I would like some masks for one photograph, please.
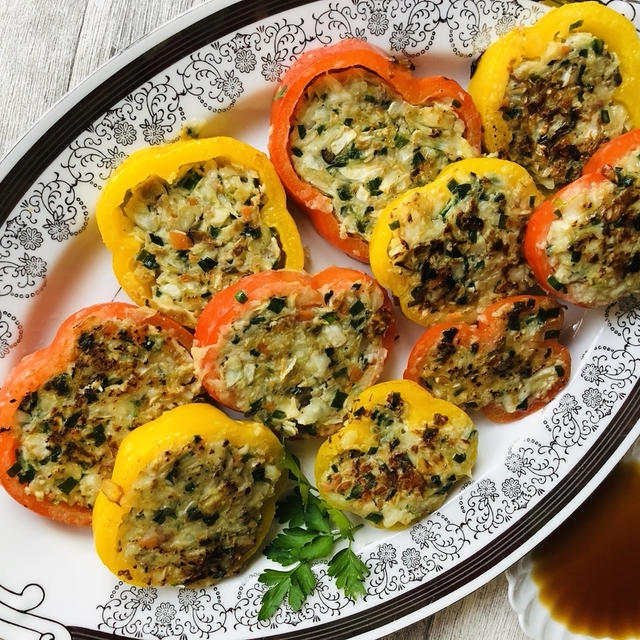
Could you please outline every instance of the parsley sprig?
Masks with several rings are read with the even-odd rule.
[[[291,610],[299,611],[305,600],[315,590],[316,582],[310,562],[328,557],[340,541],[347,541],[347,546],[335,553],[328,564],[327,574],[334,578],[337,586],[346,596],[354,599],[365,594],[364,581],[370,570],[351,548],[355,531],[363,525],[354,525],[342,512],[327,505],[319,496],[316,488],[312,486],[302,472],[298,459],[288,451],[285,456],[284,465],[290,476],[296,483],[295,489],[278,503],[278,520],[289,525],[263,551],[267,557],[285,567],[293,567],[285,570],[267,569],[257,579],[269,587],[263,595],[258,620],[270,619],[286,598]]]

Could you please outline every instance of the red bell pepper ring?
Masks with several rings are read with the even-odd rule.
[[[586,164],[583,170],[583,175],[594,173],[604,173],[609,168],[613,168],[628,156],[633,153],[637,153],[640,148],[640,129],[634,129],[604,144],[594,153]]]
[[[640,181],[640,129],[636,129],[601,146],[586,165],[582,176],[553,195],[535,210],[529,220],[524,239],[524,254],[539,285],[552,295],[582,307],[606,306],[627,295],[640,291],[640,213],[637,206]]]
[[[418,105],[440,101],[449,103],[465,125],[464,136],[478,156],[481,152],[481,119],[468,93],[455,81],[441,76],[433,77],[416,77],[399,61],[387,55],[371,45],[357,39],[347,39],[328,47],[324,47],[306,52],[290,67],[277,88],[271,111],[269,140],[268,144],[270,157],[286,189],[295,202],[308,214],[316,230],[332,244],[353,257],[363,262],[368,262],[368,242],[360,236],[342,233],[331,199],[317,188],[299,176],[292,163],[289,139],[291,129],[294,125],[296,108],[310,83],[319,76],[340,70],[353,69],[363,69],[374,73],[387,83],[408,103]]]
[[[82,343],[82,335],[87,336],[92,328],[99,324],[114,320],[130,321],[135,326],[145,325],[156,328],[162,335],[175,341],[192,368],[189,352],[193,339],[189,332],[172,320],[150,310],[119,302],[114,302],[87,307],[73,314],[64,321],[49,345],[23,358],[11,372],[0,390],[0,483],[11,496],[24,506],[41,515],[70,525],[87,526],[91,524],[91,508],[80,500],[66,502],[51,493],[40,495],[29,491],[30,477],[20,470],[19,455],[22,445],[19,413],[23,412],[44,386],[67,372],[69,365],[74,362],[78,349],[90,349],[89,339]],[[55,433],[56,438],[62,437],[61,444],[75,446],[74,439],[81,436],[76,428],[65,423],[66,434]],[[105,389],[98,389],[98,399],[90,401],[93,408],[100,402],[100,393],[111,395],[105,381]],[[64,445],[59,455],[61,465],[65,464],[66,455]],[[122,430],[122,438],[135,425],[126,424]],[[157,414],[163,413],[162,402],[157,402]],[[200,387],[196,382],[191,390],[199,393]],[[105,438],[109,447],[111,435],[107,434]],[[79,389],[78,394],[86,393],[88,389]],[[113,448],[117,449],[117,442],[113,441]],[[188,394],[186,386],[182,393]],[[104,434],[93,437],[104,438]]]
[[[253,416],[285,436],[327,435],[338,429],[347,410],[350,396],[373,384],[379,377],[395,338],[395,324],[390,301],[385,291],[369,276],[356,270],[331,267],[312,276],[302,271],[282,270],[257,273],[244,278],[215,295],[203,311],[196,327],[193,353],[197,374],[208,393],[225,406]]]
[[[415,344],[409,356],[404,378],[413,380],[426,388],[434,395],[466,409],[479,409],[492,421],[502,423],[515,420],[541,409],[566,385],[570,374],[570,353],[558,340],[563,321],[562,307],[552,298],[543,296],[514,296],[502,300],[488,307],[480,314],[477,323],[443,323],[430,327]]]

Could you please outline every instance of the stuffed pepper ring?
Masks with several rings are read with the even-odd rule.
[[[393,343],[395,325],[390,302],[384,290],[369,276],[356,270],[332,267],[311,276],[304,272],[287,270],[259,273],[245,278],[218,294],[204,310],[196,328],[193,352],[197,373],[208,392],[225,405],[254,417],[284,436],[326,436],[339,428],[352,396],[377,381]]]
[[[485,149],[525,166],[540,187],[553,191],[576,179],[588,159],[600,145],[635,127],[640,126],[640,42],[633,24],[618,12],[597,2],[581,2],[568,4],[548,12],[531,27],[517,28],[498,39],[485,51],[469,84],[469,90],[482,117]]]
[[[343,428],[323,443],[318,452],[315,465],[316,483],[320,493],[327,503],[339,509],[353,512],[365,518],[375,526],[395,529],[408,526],[439,508],[458,481],[470,475],[477,456],[477,431],[468,415],[449,402],[435,398],[414,382],[400,380],[378,384],[361,393],[354,402]]]
[[[113,267],[118,280],[125,291],[137,304],[149,306],[191,328],[195,326],[199,314],[212,296],[226,286],[249,274],[270,269],[304,267],[304,253],[296,226],[286,208],[285,193],[271,164],[265,155],[246,144],[230,138],[217,137],[197,140],[186,140],[134,152],[115,172],[106,185],[96,209],[98,225],[104,242],[113,254]]]
[[[359,40],[346,40],[305,53],[293,64],[280,83],[272,106],[269,145],[270,156],[288,192],[309,216],[317,231],[335,246],[361,261],[368,262],[368,241],[378,213],[391,199],[409,188],[430,182],[449,162],[479,155],[481,134],[479,116],[469,96],[455,81],[442,77],[416,78],[400,61],[390,58],[372,46]]]
[[[49,346],[26,357],[15,367],[3,385],[0,398],[0,482],[12,497],[35,512],[68,524],[90,525],[91,509],[103,479],[109,477],[119,444],[131,430],[160,415],[163,411],[194,400],[201,392],[190,351],[193,338],[186,329],[158,313],[123,303],[107,303],[86,308],[73,314],[63,323]]]
[[[602,146],[586,165],[584,175],[556,193],[535,210],[529,221],[524,240],[525,255],[540,286],[556,297],[584,307],[602,307],[640,290],[640,130],[636,129]]]
[[[480,310],[502,297],[522,293],[535,282],[522,250],[522,241],[529,216],[542,198],[532,179],[522,167],[511,162],[493,158],[478,158],[465,160],[451,164],[430,184],[406,192],[390,203],[380,215],[373,232],[370,247],[371,267],[378,281],[396,296],[405,315],[416,322],[428,326],[434,323],[449,320],[474,321]]]
[[[104,483],[94,508],[93,529],[96,549],[101,559],[111,571],[126,582],[144,586],[183,585],[193,588],[207,586],[238,572],[256,551],[267,533],[274,515],[276,501],[286,482],[286,475],[282,471],[283,448],[275,436],[261,424],[233,420],[210,405],[192,404],[175,408],[132,432],[122,443],[115,462],[112,478]]]

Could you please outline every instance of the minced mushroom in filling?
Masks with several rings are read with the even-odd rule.
[[[580,174],[585,163],[600,145],[630,129],[631,125],[626,108],[614,100],[613,93],[622,82],[617,56],[602,40],[587,32],[575,32],[563,40],[551,42],[540,59],[522,61],[511,71],[501,112],[513,135],[505,153],[506,157],[524,166],[539,184],[549,190],[554,190],[576,179]]]
[[[386,527],[405,526],[430,513],[441,505],[458,480],[471,475],[477,449],[477,432],[469,418],[459,412],[450,416],[436,413],[422,424],[408,424],[407,408],[401,394],[390,393],[386,403],[368,407],[360,406],[350,415],[347,429],[362,422],[369,426],[374,437],[374,446],[350,448],[339,453],[323,471],[318,483],[324,493],[333,494],[344,500],[344,508],[359,514],[372,522]]]
[[[421,105],[409,104],[376,74],[362,69],[323,74],[312,82],[297,107],[290,137],[290,152],[294,167],[299,176],[330,198],[343,236],[352,235],[368,240],[380,210],[392,199],[409,188],[429,183],[449,162],[478,155],[465,138],[465,123],[457,114],[451,101],[434,101]]]
[[[265,189],[256,171],[219,159],[182,166],[179,175],[171,184],[154,175],[132,189],[122,207],[125,214],[134,224],[134,235],[142,243],[136,258],[135,277],[150,285],[151,293],[149,305],[189,327],[194,327],[198,316],[212,295],[246,275],[283,266],[285,257],[281,249],[277,232],[263,221],[261,213],[266,201]]]
[[[282,472],[251,444],[236,447],[227,440],[210,442],[196,435],[191,442],[175,450],[168,450],[146,466],[122,500],[122,505],[127,511],[118,529],[118,550],[128,565],[135,566],[138,574],[144,573],[150,585],[187,585],[191,587],[205,586],[238,572],[256,548],[265,503],[274,497],[275,486]]]
[[[65,369],[23,398],[18,411],[15,431],[19,441],[16,464],[7,472],[25,485],[25,492],[40,499],[92,507],[103,479],[110,477],[118,446],[129,431],[157,417],[164,411],[193,400],[202,390],[194,375],[193,362],[188,350],[160,328],[152,325],[113,319],[99,322],[86,322],[75,343],[75,357]]]
[[[324,293],[325,305],[298,309],[294,295],[287,297],[273,297],[232,323],[225,337],[225,343],[218,356],[218,367],[229,394],[234,397],[237,408],[287,436],[312,435],[326,436],[338,429],[348,408],[348,397],[373,383],[380,374],[386,355],[383,338],[391,319],[379,286],[356,282],[348,291]]]

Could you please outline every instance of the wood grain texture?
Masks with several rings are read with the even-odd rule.
[[[203,2],[198,0],[64,0],[1,0],[0,5],[0,72],[4,80],[0,87],[0,154],[4,155],[16,140],[54,103],[98,67],[142,36],[179,14]],[[505,577],[500,576],[481,589],[443,611],[396,633],[386,636],[385,640],[526,640],[507,601]]]

